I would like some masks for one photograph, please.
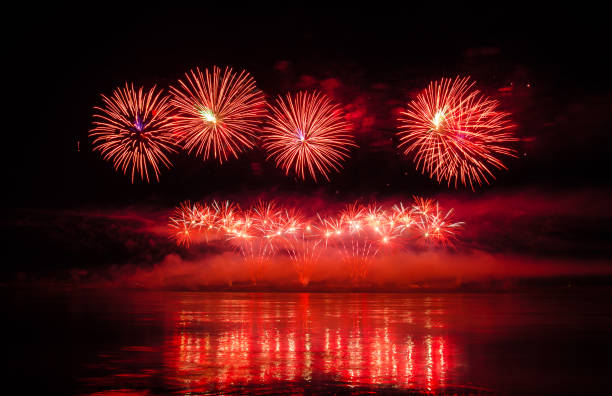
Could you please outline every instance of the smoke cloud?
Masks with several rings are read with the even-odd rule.
[[[350,269],[337,250],[328,249],[304,271],[311,289],[396,288],[400,290],[436,287],[459,288],[475,283],[513,284],[518,279],[610,275],[612,271],[609,224],[612,217],[608,205],[609,191],[546,192],[535,189],[463,195],[442,194],[436,197],[445,209],[454,208],[456,219],[466,223],[454,248],[446,249],[405,244],[380,253],[369,262],[367,276],[357,284],[349,278]],[[21,260],[6,260],[5,280],[35,281],[43,279],[90,287],[107,287],[192,290],[257,288],[262,290],[300,288],[294,264],[282,251],[260,267],[253,268],[223,239],[210,240],[187,248],[178,246],[170,239],[167,223],[171,208],[130,207],[118,209],[69,211],[21,211],[3,224],[13,232],[7,252]],[[312,197],[312,208],[302,204],[310,200],[287,196],[285,203],[299,207],[306,212],[333,212],[342,208],[339,198]],[[378,202],[387,205],[401,201],[409,203],[411,196],[389,198]],[[245,207],[252,202],[239,202]]]

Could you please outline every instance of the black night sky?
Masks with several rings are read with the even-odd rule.
[[[90,225],[103,235],[79,243],[82,227],[92,219],[65,219],[61,213],[146,212],[161,222],[170,209],[183,200],[234,199],[247,203],[257,197],[288,197],[306,207],[320,208],[323,202],[344,202],[355,199],[381,200],[418,195],[446,197],[472,226],[465,238],[487,251],[522,252],[532,243],[528,236],[546,229],[547,246],[529,246],[529,254],[605,258],[609,253],[609,179],[607,169],[612,101],[605,59],[603,27],[594,16],[568,10],[535,10],[500,6],[469,10],[456,7],[438,9],[329,9],[309,8],[278,13],[239,9],[167,10],[155,7],[121,12],[107,8],[75,15],[66,8],[52,8],[23,19],[9,43],[11,74],[5,83],[13,107],[6,133],[5,198],[10,209],[4,228],[9,232],[8,255],[27,253],[17,267],[39,269],[70,266],[88,256],[108,264],[115,259],[131,260],[103,224]],[[320,89],[335,98],[350,116],[359,148],[353,150],[341,173],[331,174],[331,182],[304,182],[286,176],[265,159],[265,153],[258,148],[222,165],[181,153],[173,156],[174,167],[162,173],[160,183],[130,183],[129,178],[114,171],[92,148],[89,136],[94,106],[101,104],[100,94],[110,94],[114,88],[127,82],[167,88],[191,68],[225,65],[250,71],[268,99],[302,89]],[[520,157],[506,160],[509,170],[496,172],[497,180],[472,192],[467,188],[450,189],[417,172],[412,162],[397,151],[396,118],[399,110],[432,79],[470,75],[480,90],[500,101],[502,109],[511,113],[520,141],[515,145]],[[509,223],[504,227],[493,227],[472,213],[481,200],[498,211],[491,215]],[[496,202],[506,199],[515,209],[529,213],[518,222]],[[80,246],[93,244],[108,260]],[[45,255],[55,256],[55,264],[39,264]],[[484,248],[480,240],[495,239]],[[32,243],[47,249],[27,249]],[[9,265],[9,279],[17,270]]]

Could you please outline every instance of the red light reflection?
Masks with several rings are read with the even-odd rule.
[[[265,386],[282,382],[299,383],[331,383],[343,386],[385,387],[431,391],[447,386],[449,372],[453,371],[453,347],[440,320],[444,312],[433,307],[436,301],[430,301],[431,309],[411,311],[409,299],[383,304],[374,304],[371,295],[366,299],[356,295],[348,295],[346,299],[330,299],[322,295],[289,295],[282,305],[259,295],[256,299],[242,299],[226,300],[216,305],[205,302],[185,301],[176,317],[175,326],[166,357],[169,368],[181,388],[193,391],[221,390],[230,391],[237,387]]]

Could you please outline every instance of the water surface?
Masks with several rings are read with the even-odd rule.
[[[13,378],[19,379],[22,387],[72,394],[115,394],[293,393],[328,392],[342,393],[395,392],[473,393],[560,392],[584,393],[607,390],[610,364],[612,316],[606,293],[434,294],[239,293],[127,292],[112,291],[56,293],[20,292],[9,298],[8,323],[13,332],[8,349],[14,353]]]

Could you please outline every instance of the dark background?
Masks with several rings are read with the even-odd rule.
[[[5,112],[4,195],[8,212],[3,224],[7,256],[18,253],[22,261],[7,266],[9,273],[25,268],[68,267],[83,260],[117,262],[133,256],[124,245],[121,222],[109,216],[92,224],[81,220],[82,211],[144,207],[158,220],[181,200],[215,197],[248,200],[260,195],[310,197],[341,201],[418,195],[445,195],[477,207],[473,200],[519,193],[522,205],[529,206],[529,193],[541,208],[560,197],[578,193],[583,199],[571,201],[572,213],[564,218],[566,207],[552,214],[563,217],[552,226],[554,256],[609,256],[609,164],[612,97],[609,80],[607,29],[603,14],[593,9],[564,9],[557,5],[541,10],[509,3],[493,7],[405,7],[377,4],[339,8],[317,6],[289,9],[269,7],[221,9],[208,7],[177,9],[147,7],[131,9],[100,5],[96,9],[40,8],[6,16],[16,24],[5,33],[8,72],[5,76],[5,96],[11,104]],[[161,183],[130,183],[129,177],[116,172],[93,151],[88,136],[94,106],[101,104],[100,96],[127,82],[166,88],[192,68],[228,65],[249,71],[268,98],[297,89],[321,89],[343,104],[353,123],[359,149],[354,149],[342,172],[330,175],[332,182],[302,182],[286,176],[267,161],[259,148],[223,165],[181,153],[174,156],[174,167],[161,173]],[[496,172],[498,179],[474,192],[464,188],[450,189],[420,174],[396,149],[395,122],[398,110],[431,80],[469,74],[483,92],[499,100],[517,126],[519,158],[506,160],[509,170]],[[515,242],[525,230],[546,232],[551,215],[544,213],[511,231],[518,237],[497,239],[490,249],[523,251],[526,242]],[[576,206],[591,210],[585,222]],[[171,244],[166,241],[157,253],[162,257]],[[568,240],[581,247],[568,250]]]
[[[503,109],[512,113],[521,141],[517,148],[523,157],[507,161],[510,172],[498,172],[498,181],[480,190],[533,184],[553,188],[608,184],[607,172],[611,99],[605,30],[596,12],[553,7],[543,10],[508,5],[497,7],[436,7],[432,9],[379,7],[328,9],[315,6],[289,10],[190,8],[179,10],[149,7],[135,10],[106,8],[83,10],[52,8],[25,15],[9,39],[10,63],[16,70],[7,77],[12,108],[9,121],[18,121],[4,133],[11,143],[4,148],[11,161],[4,167],[13,186],[5,196],[18,207],[70,207],[75,204],[114,202],[132,203],[151,198],[171,205],[185,198],[199,199],[210,192],[238,192],[277,188],[283,191],[310,192],[314,190],[344,194],[429,193],[448,190],[418,173],[410,161],[397,153],[394,133],[397,110],[431,80],[468,74],[476,80],[478,88],[501,101]],[[354,150],[342,173],[333,175],[331,183],[298,182],[275,169],[258,148],[222,166],[182,154],[174,156],[175,168],[163,173],[159,184],[130,183],[129,177],[118,174],[92,150],[87,134],[92,122],[92,107],[100,104],[100,94],[111,94],[114,88],[127,82],[167,88],[191,68],[227,65],[250,71],[268,97],[301,88],[324,88],[337,83],[338,89],[326,90],[348,109],[362,112],[353,119],[360,149]],[[500,92],[504,87],[513,87],[512,91]]]

